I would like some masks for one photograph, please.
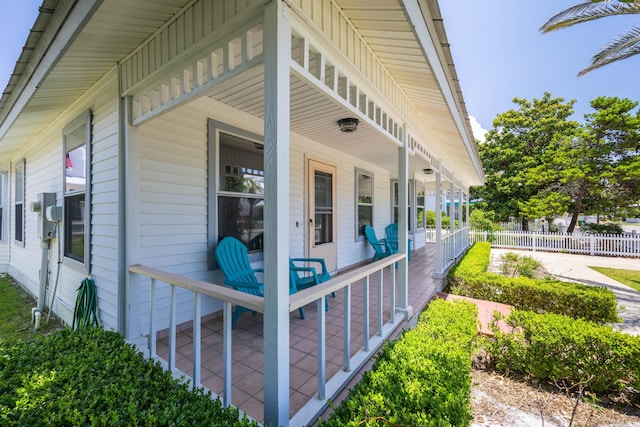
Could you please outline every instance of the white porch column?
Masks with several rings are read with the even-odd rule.
[[[264,286],[264,425],[289,426],[289,268],[288,264],[289,248],[289,207],[290,93],[290,76],[291,34],[289,10],[281,0],[273,0],[265,5],[264,36],[265,80],[264,166],[265,170],[264,245],[264,263],[265,267]]]
[[[441,176],[442,176],[440,168],[438,168],[435,173],[436,181],[436,187],[435,191],[436,197],[435,207],[436,213],[435,225],[436,239],[436,247],[435,258],[436,268],[434,274],[436,278],[443,278],[443,256],[442,233],[442,187]]]
[[[406,126],[403,130],[403,146],[398,149],[398,251],[401,253],[408,253],[408,223],[409,219],[407,215],[408,199],[408,140]],[[410,314],[411,309],[408,304],[408,263],[406,257],[398,264],[398,305],[401,310],[405,310],[407,318]]]
[[[450,230],[452,234],[455,232],[455,219],[454,221],[455,215],[455,176],[451,178],[450,186],[449,207],[448,211],[448,215],[450,219]]]
[[[466,217],[465,225],[467,225],[467,227],[470,223],[469,214],[470,216],[470,189],[468,186],[466,196],[466,214],[465,219]]]
[[[458,212],[459,224],[459,228],[461,228],[464,226],[463,217],[463,209],[464,195],[463,190],[462,183],[460,183],[459,192],[459,201]]]

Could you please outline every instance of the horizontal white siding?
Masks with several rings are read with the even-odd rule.
[[[138,234],[132,241],[139,241],[139,247],[132,250],[139,253],[129,261],[220,284],[224,279],[219,270],[208,271],[207,264],[208,207],[207,122],[209,118],[257,134],[262,134],[263,121],[207,98],[201,98],[138,127],[136,139],[140,151],[138,184],[128,183],[131,188],[139,187],[138,206],[131,210],[139,217],[128,219],[140,224]],[[383,232],[390,219],[390,175],[387,171],[297,135],[292,135],[291,143],[290,216],[290,252],[293,257],[306,254],[305,228],[307,223],[306,202],[306,159],[311,157],[337,166],[338,210],[338,267],[342,268],[370,258],[373,252],[366,240],[355,238],[355,168],[365,169],[374,175],[375,225],[378,232]],[[137,324],[132,327],[130,336],[145,335],[148,329],[149,291],[148,280],[130,277],[131,285],[138,290],[132,299],[137,307],[131,309]],[[169,286],[160,284],[156,302],[159,329],[168,326]],[[192,293],[180,291],[177,299],[178,323],[189,321],[192,315]],[[208,300],[204,312],[218,311],[222,306],[218,301]]]
[[[344,268],[373,256],[373,251],[365,239],[356,239],[355,188],[355,168],[366,170],[374,175],[374,227],[378,233],[384,232],[384,227],[390,223],[390,172],[365,162],[359,159],[297,135],[293,135],[291,146],[291,180],[290,185],[291,199],[290,208],[291,212],[290,249],[292,256],[305,256],[307,245],[306,228],[309,218],[306,197],[307,190],[306,159],[310,158],[330,164],[337,168],[337,186],[338,246],[337,263],[338,269]],[[295,227],[297,221],[300,227]]]
[[[43,255],[37,231],[38,214],[30,211],[29,205],[36,200],[39,193],[51,192],[56,194],[56,204],[63,207],[63,128],[87,109],[92,109],[92,149],[94,156],[92,164],[93,191],[97,193],[92,199],[92,272],[97,288],[99,316],[105,328],[115,328],[117,324],[117,218],[113,213],[118,204],[117,189],[117,155],[117,78],[115,69],[98,82],[80,99],[62,114],[34,139],[27,144],[12,159],[12,166],[22,158],[26,159],[25,247],[17,246],[11,238],[11,254],[9,262],[9,273],[14,277],[32,294],[38,295],[41,259]],[[84,268],[74,261],[62,260],[54,311],[66,322],[71,324],[77,288],[87,274]],[[50,251],[50,293],[55,286],[59,255],[58,239],[53,239]],[[13,176],[10,185],[12,190],[11,205],[15,202],[15,185]],[[15,219],[12,214],[10,232],[13,237],[13,226]]]
[[[6,159],[0,160],[0,205],[3,210],[2,218],[0,218],[0,273],[4,273],[7,272],[10,252],[9,241],[10,237],[8,225],[9,225],[8,218],[10,214],[9,195],[10,188],[9,183],[10,171],[10,162]]]

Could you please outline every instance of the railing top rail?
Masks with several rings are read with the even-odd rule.
[[[402,260],[406,255],[402,253],[398,253],[384,258],[375,262],[359,267],[347,272],[334,277],[331,279],[320,284],[300,291],[290,296],[290,311],[293,311],[324,296],[341,289],[352,283],[357,281],[375,272],[393,264],[398,261]]]
[[[142,275],[170,284],[209,296],[240,305],[253,311],[264,313],[264,299],[258,296],[241,292],[225,286],[211,283],[168,272],[147,266],[137,264],[129,266],[130,272]]]

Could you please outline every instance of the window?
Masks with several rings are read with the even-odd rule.
[[[5,207],[7,203],[7,199],[8,177],[6,172],[0,172],[0,241],[6,240],[6,221],[7,211]]]
[[[425,227],[425,183],[416,183],[416,229],[424,229]]]
[[[263,145],[259,136],[210,120],[209,125],[209,153],[211,153],[209,163],[210,188],[209,219],[210,228],[209,235],[211,242],[218,242],[227,236],[232,236],[240,240],[247,246],[249,253],[261,253],[263,249],[264,213],[264,154]]]
[[[25,236],[24,230],[25,214],[25,208],[24,204],[25,198],[25,160],[21,159],[15,166],[15,201],[14,212],[15,218],[14,239],[19,245],[24,246]]]
[[[393,217],[393,222],[398,223],[398,200],[399,196],[398,191],[398,182],[394,180],[392,185]],[[412,206],[412,185],[410,181],[408,184],[408,217],[407,215],[408,221],[408,230],[411,231],[412,229],[411,210],[412,212],[411,204]]]
[[[356,216],[357,220],[355,233],[356,239],[364,237],[364,227],[368,224],[373,225],[373,175],[370,173],[356,169],[355,173],[356,197]]]
[[[91,111],[87,112],[69,124],[63,131],[64,149],[64,216],[63,220],[64,256],[81,263],[88,267],[89,249],[89,187],[90,167]]]

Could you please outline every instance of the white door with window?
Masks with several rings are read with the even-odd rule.
[[[336,167],[331,165],[310,159],[308,163],[308,177],[307,206],[308,217],[308,257],[323,258],[329,271],[335,271],[337,267],[337,216],[336,204],[337,200],[336,189]]]

